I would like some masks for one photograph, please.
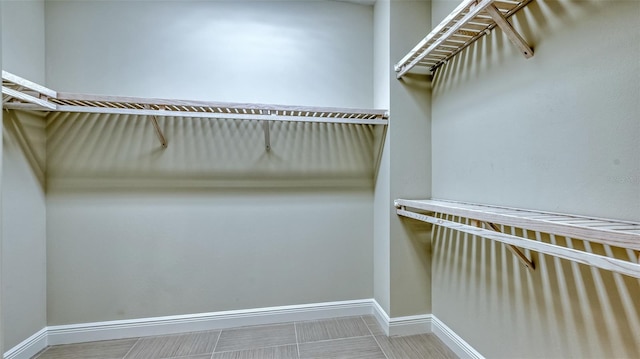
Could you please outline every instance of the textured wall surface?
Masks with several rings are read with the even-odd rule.
[[[2,318],[4,329],[4,350],[10,349],[46,326],[46,240],[45,187],[45,122],[42,117],[26,114],[4,113],[3,119],[2,190]],[[44,32],[44,1],[2,1],[2,69],[44,84],[45,59]]]
[[[342,107],[372,107],[372,65],[372,7],[331,1],[92,1],[53,1],[47,3],[47,84],[61,91],[235,102],[274,103]]]
[[[376,175],[374,194],[374,298],[387,314],[390,313],[390,227],[389,204],[390,182],[390,146],[388,138],[388,132],[384,131],[385,138],[380,162]],[[374,10],[374,102],[375,107],[390,108],[390,74],[391,70],[390,57],[390,12],[391,7],[389,1],[377,1]]]
[[[90,115],[51,115],[47,126],[48,178],[47,209],[49,324],[60,324],[355,299],[373,297],[373,212],[374,132],[372,127],[328,124],[276,123],[271,124],[271,152],[265,152],[262,124],[252,121],[159,118],[169,144],[163,151],[147,118],[128,116],[101,118]],[[55,89],[108,94],[321,106],[372,107],[372,83],[373,7],[337,2],[83,2],[59,1],[47,3],[47,83]]]
[[[511,20],[535,49],[535,57],[525,60],[501,31],[495,31],[461,53],[435,74],[433,93],[433,197],[640,221],[640,120],[640,20],[640,4],[636,1],[561,1],[537,0],[531,3]],[[582,357],[587,358],[633,358],[640,350],[640,281],[547,256],[531,254],[538,268],[529,274],[501,244],[449,231],[440,231],[434,242],[433,265],[433,313],[488,358]],[[438,21],[455,6],[456,2],[434,2],[434,21]],[[565,239],[529,232],[530,237],[563,244]],[[572,245],[582,247],[581,241],[573,240]],[[638,254],[619,251],[623,256]]]
[[[391,66],[423,36],[423,30],[430,25],[430,1],[378,1],[375,6],[375,51],[374,96],[376,103],[387,103],[391,113],[390,122],[386,133],[384,150],[377,174],[374,198],[375,227],[374,240],[374,297],[390,317],[397,317],[428,314],[431,310],[429,228],[413,221],[403,221],[396,215],[393,201],[397,198],[429,198],[430,188],[430,111],[430,90],[429,79],[424,76],[414,77],[405,81],[397,81]]]

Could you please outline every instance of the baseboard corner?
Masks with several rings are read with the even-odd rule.
[[[6,359],[30,359],[48,346],[48,334],[46,326],[40,330],[14,347],[5,352],[3,356]]]
[[[483,355],[480,353],[444,323],[435,316],[432,316],[432,332],[448,347],[461,359],[485,359]]]
[[[386,312],[375,299],[372,299],[372,307],[373,305],[372,311],[375,318],[379,325],[383,330],[386,335],[389,336],[389,326],[390,318]]]

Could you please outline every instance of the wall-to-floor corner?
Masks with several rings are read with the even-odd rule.
[[[429,241],[430,227],[398,219],[393,204],[394,199],[401,197],[428,197],[430,192],[430,88],[427,77],[414,77],[410,81],[398,82],[392,67],[394,62],[400,59],[421,37],[422,29],[430,27],[430,1],[399,2],[393,1],[378,1],[374,8],[374,98],[377,106],[384,106],[390,109],[390,121],[386,134],[384,150],[378,172],[374,198],[374,258],[374,296],[387,317],[408,317],[425,315],[431,311]]]
[[[397,336],[432,333],[436,336],[462,359],[483,359],[483,356],[479,353],[443,322],[431,314],[404,317],[390,318],[374,298],[349,301],[331,302],[219,312],[146,318],[54,326],[49,326],[39,331],[6,352],[4,359],[29,359],[49,345],[70,344],[104,340],[163,335],[178,333],[230,328],[251,325],[260,325],[334,318],[373,315],[388,336]]]
[[[45,327],[33,334],[16,345],[8,349],[4,354],[4,359],[28,359],[32,358],[48,346],[48,328]]]
[[[380,162],[377,168],[376,181],[374,185],[374,220],[373,245],[374,259],[373,280],[374,298],[386,315],[390,312],[390,245],[389,241],[390,227],[389,205],[390,181],[390,153],[389,134],[387,129],[381,134],[385,136],[381,140],[383,144]],[[374,7],[374,71],[373,75],[374,93],[374,107],[388,109],[390,105],[389,86],[390,61],[389,50],[390,34],[389,30],[390,22],[390,1],[377,1]]]
[[[391,115],[389,128],[390,182],[390,191],[386,208],[390,217],[389,247],[390,257],[390,317],[403,317],[421,315],[431,312],[431,298],[430,227],[414,221],[402,219],[396,215],[393,201],[398,198],[429,198],[431,193],[431,140],[430,129],[431,99],[429,78],[425,76],[417,76],[401,80],[396,79],[395,72],[389,67],[390,111]],[[406,54],[424,35],[424,29],[430,28],[430,1],[391,1],[390,14],[390,46],[389,53],[391,66]]]
[[[0,189],[2,206],[0,240],[2,248],[0,253],[1,269],[1,324],[3,328],[2,345],[4,349],[14,348],[25,341],[32,341],[46,326],[46,231],[44,175],[46,159],[45,148],[45,121],[43,117],[23,112],[3,111],[1,156],[2,160],[1,185]],[[2,36],[2,69],[44,84],[44,0],[32,1],[1,1],[2,21],[0,25]],[[42,343],[42,336],[35,339],[35,343]],[[8,352],[10,358],[18,354]]]
[[[2,321],[2,315],[4,311],[3,304],[1,296],[2,280],[2,260],[3,224],[2,216],[3,212],[2,205],[2,179],[3,167],[2,163],[3,153],[3,128],[2,124],[4,111],[2,107],[2,103],[0,103],[0,354],[4,353],[4,327]],[[0,69],[2,69],[2,38],[0,35]],[[2,28],[2,12],[3,2],[0,2],[0,31]]]

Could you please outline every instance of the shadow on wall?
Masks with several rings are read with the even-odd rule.
[[[20,149],[26,160],[32,172],[44,191],[45,185],[46,162],[45,141],[45,121],[40,114],[28,112],[18,112],[5,110],[3,119],[5,147],[10,144],[15,146]]]
[[[483,74],[495,69],[499,69],[511,62],[507,60],[517,56],[522,61],[517,61],[518,66],[527,61],[519,52],[500,29],[493,29],[490,35],[482,37],[439,68],[434,74],[433,81],[434,97],[450,92],[471,81],[475,81]],[[565,28],[570,28],[577,19],[595,14],[607,7],[615,6],[616,1],[589,0],[573,1],[543,0],[535,0],[508,19],[529,45],[533,48],[535,57],[536,48],[544,45],[545,39],[549,37],[551,33],[562,32]],[[481,98],[492,96],[497,89],[493,88],[485,93],[476,94]],[[505,68],[504,71],[517,71],[517,68]]]
[[[344,188],[372,186],[374,166],[374,126],[368,125],[285,122],[270,122],[271,151],[266,151],[263,124],[258,121],[166,117],[157,119],[168,142],[168,148],[162,149],[150,121],[145,116],[54,113],[49,116],[47,126],[48,182],[55,187],[87,187],[91,188],[128,187],[292,187],[333,187]]]
[[[514,347],[525,357],[636,358],[640,350],[640,280],[550,256],[527,251],[527,256],[533,260],[537,268],[532,273],[519,263],[503,244],[445,228],[435,227],[433,267],[434,290],[449,293],[434,302],[434,312],[463,337],[477,339],[480,332],[483,340],[470,343],[483,353],[491,353],[490,357],[514,357]],[[533,240],[562,245],[600,254],[607,253],[619,259],[638,261],[638,252],[591,243],[584,241],[506,227],[503,231]],[[470,224],[468,220],[447,215],[446,219]]]

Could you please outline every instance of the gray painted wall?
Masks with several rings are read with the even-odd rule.
[[[46,225],[44,184],[42,174],[44,163],[45,131],[43,117],[12,113],[3,117],[4,124],[2,197],[3,217],[2,271],[3,321],[7,330],[5,334],[5,348],[11,348],[46,326]]]
[[[47,84],[61,91],[239,102],[274,103],[342,107],[371,107],[373,103],[372,66],[372,7],[331,1],[167,1],[156,2],[135,1],[47,1]]]
[[[19,1],[2,1],[3,11],[2,43],[3,49],[3,69],[36,82],[44,84],[45,78],[45,41],[44,0],[21,0]]]
[[[396,197],[438,197],[638,220],[640,216],[639,145],[640,50],[639,5],[634,1],[535,1],[513,20],[536,50],[535,58],[525,61],[500,32],[495,32],[461,54],[436,75],[432,94],[427,80],[416,76],[384,86],[386,60],[354,65],[389,51],[390,64],[398,60],[428,29],[429,5],[410,2],[387,3],[373,8],[337,3],[296,5],[293,11],[305,21],[288,21],[264,7],[243,8],[250,33],[271,31],[285,48],[309,50],[281,56],[254,43],[264,56],[252,67],[251,57],[235,57],[242,34],[227,43],[220,37],[224,28],[208,29],[206,43],[220,41],[220,47],[202,47],[186,37],[213,9],[229,15],[234,4],[190,3],[176,10],[170,1],[157,8],[143,2],[132,4],[47,2],[47,78],[50,86],[69,91],[318,105],[381,106],[388,100],[393,116],[373,197],[372,131],[278,126],[273,154],[264,157],[259,127],[197,121],[186,127],[171,119],[161,121],[171,142],[168,150],[161,151],[146,119],[52,118],[47,127],[50,182],[47,204],[49,325],[370,297],[374,294],[391,316],[422,314],[432,311],[486,357],[629,357],[640,351],[639,283],[635,280],[536,255],[537,271],[529,274],[498,244],[436,231],[431,267],[428,228],[396,218],[390,203]],[[23,205],[43,214],[40,182],[25,152],[8,141],[3,147],[2,196],[2,286],[10,285],[19,266],[6,261],[8,251],[30,255],[26,264],[42,265],[39,226],[7,225],[8,208],[18,203],[6,195],[13,185]],[[0,310],[5,314],[5,350],[43,327],[41,305],[26,300],[16,307],[4,289]],[[7,46],[24,46],[24,41],[6,40],[7,2],[3,2],[3,68],[40,82],[44,70],[7,55]],[[183,50],[179,53],[125,38],[130,30],[142,30]],[[434,1],[431,17],[436,24],[458,1]],[[161,19],[179,9],[185,21],[163,34]],[[30,318],[14,327],[9,317],[36,307]],[[302,58],[300,73],[290,73],[285,59]],[[108,44],[107,51],[89,43],[93,32]],[[21,118],[36,133],[43,133],[36,118]],[[40,51],[37,39],[34,46],[10,51],[17,54]],[[330,151],[324,151],[336,133],[346,134]],[[36,239],[5,244],[15,233]],[[377,27],[388,20],[389,41]],[[321,25],[330,18],[336,21],[327,29]],[[233,136],[215,137],[223,131]]]
[[[3,119],[2,188],[2,322],[5,329],[3,345],[6,350],[10,349],[46,326],[46,225],[44,179],[45,159],[45,123],[42,117],[22,113],[9,116],[5,114]],[[44,1],[2,1],[2,69],[41,83],[44,83]]]
[[[99,121],[95,116],[51,116],[47,127],[48,149],[47,237],[48,241],[48,312],[50,325],[367,298],[373,297],[373,133],[372,128],[321,124],[274,124],[271,131],[272,151],[265,153],[262,128],[257,122],[161,119],[170,147],[161,150],[149,121],[131,115]],[[336,2],[87,2],[46,2],[48,84],[55,89],[109,94],[293,104],[372,107],[373,7]]]
[[[49,246],[49,325],[123,319],[367,298],[371,297],[371,195],[369,190],[251,190],[229,191],[160,189],[147,191],[99,190],[83,191],[52,191],[47,199]]]
[[[375,226],[374,241],[374,294],[377,301],[390,317],[430,314],[431,308],[429,227],[415,222],[402,220],[396,215],[393,201],[398,198],[428,198],[430,194],[430,80],[424,76],[413,77],[402,82],[396,80],[391,66],[417,43],[430,23],[430,1],[379,1],[375,6],[375,55],[374,94],[376,101],[389,104],[391,116],[385,140],[385,146],[377,176],[374,199]]]
[[[396,80],[393,71],[390,83],[390,110],[392,118],[389,128],[390,158],[390,196],[388,206],[390,213],[391,310],[390,317],[399,317],[431,313],[431,296],[430,227],[419,222],[403,219],[396,215],[393,200],[400,198],[429,198],[431,191],[431,100],[429,79],[423,76],[417,76],[400,81]],[[424,35],[424,30],[430,28],[430,1],[392,1],[390,23],[391,38],[390,49],[391,63],[394,64],[406,54]]]
[[[3,283],[2,276],[3,276],[2,265],[3,262],[2,257],[3,250],[2,248],[3,236],[2,231],[3,233],[3,210],[1,205],[0,208],[0,289]],[[3,126],[0,126],[0,204],[2,200],[2,185],[3,167],[2,163],[3,155],[3,133],[4,131]],[[4,326],[1,319],[0,320],[0,353],[4,353]],[[3,315],[4,311],[4,304],[0,294],[0,319]],[[2,67],[2,38],[0,35],[0,70]],[[0,30],[2,27],[2,5],[0,2]],[[0,123],[2,120],[4,111],[0,111]],[[2,109],[2,104],[0,104],[0,109]]]
[[[638,27],[636,1],[583,1],[573,4],[563,1],[536,1],[514,20],[524,35],[535,47],[536,56],[528,60],[520,56],[501,33],[484,38],[440,71],[434,81],[434,102],[433,185],[434,197],[631,220],[640,220],[640,162],[637,157],[640,147],[637,137],[640,127],[637,117],[640,109],[638,79]],[[615,24],[603,24],[615,20]]]
[[[633,1],[558,1],[538,0],[532,3],[512,21],[534,47],[535,57],[526,61],[501,32],[496,31],[470,47],[438,72],[434,79],[433,100],[433,197],[640,221],[640,120],[640,3]],[[590,357],[597,358],[636,357],[640,350],[640,281],[545,256],[532,254],[539,268],[530,274],[499,244],[447,232],[439,234],[434,242],[433,267],[433,313],[484,355],[491,358]],[[457,2],[434,2],[434,22],[438,22]]]
[[[390,183],[390,149],[388,132],[384,132],[383,150],[379,166],[377,170],[374,194],[374,240],[373,244],[374,258],[374,298],[386,313],[390,314],[390,243],[389,239],[390,229],[389,203]],[[374,106],[382,108],[390,108],[390,95],[389,93],[391,65],[390,60],[390,1],[377,1],[374,8]]]

